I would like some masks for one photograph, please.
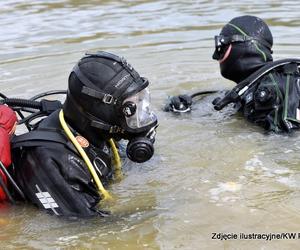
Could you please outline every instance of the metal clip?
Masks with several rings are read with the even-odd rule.
[[[105,104],[111,104],[113,100],[114,99],[112,95],[108,94],[105,94],[102,100]]]

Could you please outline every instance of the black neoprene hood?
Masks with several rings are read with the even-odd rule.
[[[241,16],[234,18],[227,24],[223,27],[220,34],[225,36],[240,35],[246,35],[250,36],[259,40],[266,41],[272,48],[273,42],[273,37],[269,28],[267,24],[260,18],[255,16],[245,15],[246,16]]]
[[[253,16],[246,15],[246,16],[237,17],[233,19],[223,27],[220,33],[220,37],[224,37],[228,40],[232,39],[234,41],[235,36],[244,38],[245,41],[239,41],[230,43],[231,45],[231,50],[227,59],[220,63],[221,74],[226,78],[234,81],[238,83],[263,66],[268,62],[273,60],[272,55],[273,36],[267,24],[260,18]],[[220,59],[216,57],[218,52],[216,48],[212,59]],[[224,51],[229,48],[229,44],[224,46]]]

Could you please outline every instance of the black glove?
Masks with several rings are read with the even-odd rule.
[[[177,96],[173,96],[168,98],[168,101],[164,108],[164,111],[169,112],[169,111],[177,113],[179,113],[191,111],[192,99],[192,97],[188,95],[179,95]]]

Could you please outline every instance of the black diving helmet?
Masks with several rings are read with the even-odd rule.
[[[153,145],[156,132],[157,122],[157,118],[150,108],[150,95],[148,87],[149,81],[145,78],[140,76],[126,60],[110,53],[104,52],[98,52],[94,54],[88,54],[80,60],[73,70],[69,78],[69,87],[67,97],[64,106],[64,111],[66,119],[72,127],[93,143],[95,145],[101,142],[101,138],[105,140],[112,138],[117,140],[121,139],[125,139],[129,140],[126,151],[129,159],[136,162],[144,162],[150,159],[154,153],[154,149]]]

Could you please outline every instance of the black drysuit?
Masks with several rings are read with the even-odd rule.
[[[240,110],[248,120],[257,124],[265,128],[266,130],[278,132],[284,131],[289,132],[293,129],[300,127],[300,109],[299,105],[300,97],[300,74],[296,63],[294,63],[281,66],[267,73],[256,82],[242,97]]]
[[[97,206],[101,198],[92,179],[92,177],[85,163],[62,129],[58,116],[60,111],[56,111],[41,122],[35,130],[24,135],[14,137],[12,145],[13,149],[14,175],[17,182],[25,194],[27,199],[42,209],[46,209],[49,213],[59,215],[70,217],[87,217],[97,215],[103,215],[103,213]],[[97,147],[90,144],[84,149],[95,168],[98,175],[102,182],[105,183],[112,177],[111,151],[107,142],[103,141],[102,145]]]

